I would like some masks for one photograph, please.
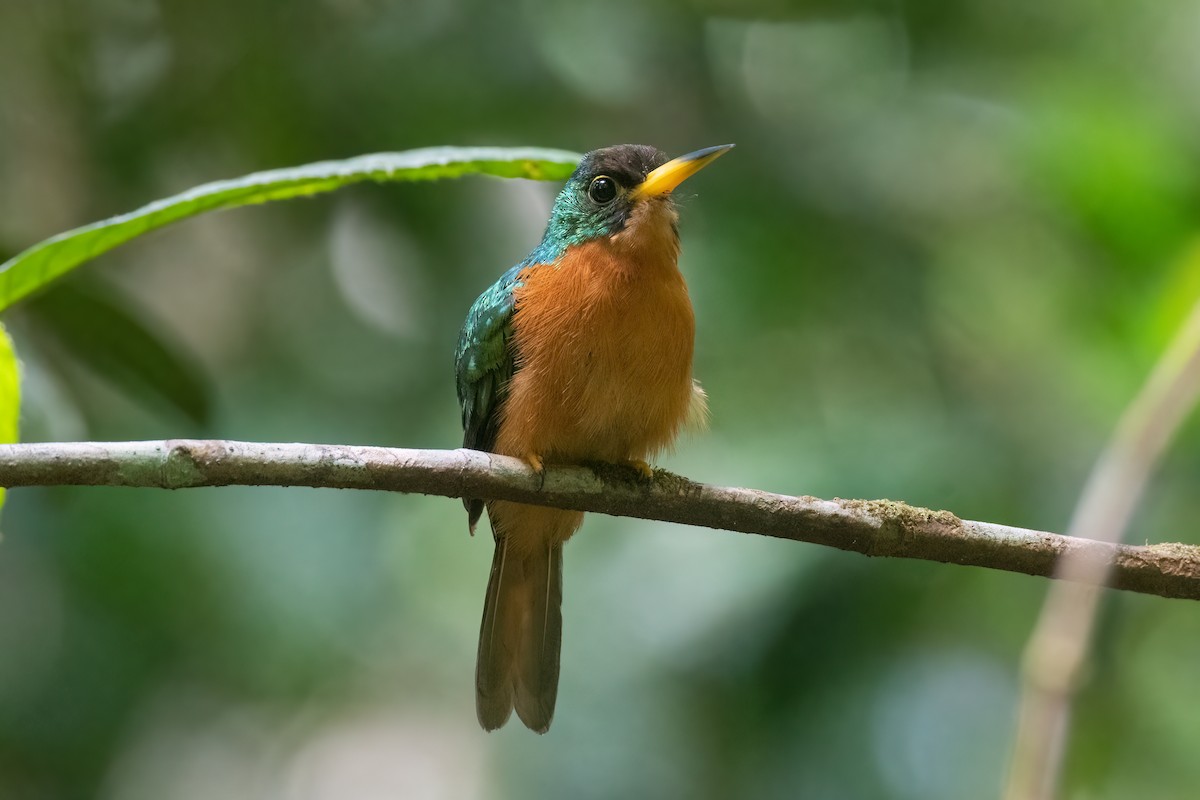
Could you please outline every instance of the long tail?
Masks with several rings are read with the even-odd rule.
[[[558,685],[562,621],[562,543],[548,544],[534,553],[516,553],[503,535],[497,541],[486,597],[481,627],[476,676],[477,716],[482,727],[489,731],[499,728],[507,721],[514,707],[523,724],[538,733],[546,733],[554,713]]]

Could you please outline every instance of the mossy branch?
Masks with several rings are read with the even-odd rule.
[[[1175,598],[1200,599],[1200,547],[1177,544],[1130,546],[958,518],[948,511],[933,511],[887,500],[824,500],[807,496],[795,497],[747,489],[709,486],[658,469],[649,481],[619,466],[550,467],[540,476],[518,459],[467,450],[444,451],[337,445],[250,443],[229,441],[173,440],[156,442],[0,444],[0,486],[119,486],[175,489],[212,486],[259,485],[376,490],[505,500],[750,533],[813,543],[874,556],[910,558],[991,568],[1043,577],[1054,577],[1057,560],[1067,554],[1112,561],[1109,585],[1120,589]]]

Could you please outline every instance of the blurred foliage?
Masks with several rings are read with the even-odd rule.
[[[323,193],[364,181],[423,181],[477,174],[534,179],[566,179],[578,161],[578,154],[534,148],[466,148],[440,147],[397,153],[377,154],[252,174],[241,178],[206,184],[127,213],[52,237],[0,264],[0,310],[41,289],[69,271],[119,245],[162,226],[211,211]],[[94,280],[56,289],[32,304],[33,316],[50,322],[47,334],[116,383],[162,400],[196,424],[207,423],[210,403],[204,378],[187,357],[148,332],[143,324]],[[13,402],[0,410],[16,419],[19,400],[16,391],[3,397]],[[7,362],[12,365],[11,383],[16,383],[15,362],[9,345]]]
[[[209,380],[188,352],[182,352],[167,331],[151,330],[129,306],[129,301],[95,278],[72,282],[35,298],[26,308],[27,317],[36,324],[30,335],[36,338],[48,360],[56,356],[55,365],[64,369],[63,360],[91,367],[94,371],[140,399],[178,411],[185,419],[199,427],[208,422],[211,409]]]
[[[932,3],[761,0],[486,2],[50,0],[0,4],[0,247],[7,256],[36,241],[220,177],[365,153],[439,145],[543,145],[579,151],[627,140],[653,143],[672,153],[733,140],[740,147],[696,180],[682,206],[683,264],[698,312],[697,373],[712,398],[712,431],[684,442],[662,464],[699,480],[826,496],[893,497],[1011,525],[1062,529],[1093,456],[1199,291],[1200,7],[1186,0],[1098,7],[1080,0]],[[428,498],[293,490],[22,490],[6,504],[0,571],[0,798],[698,796],[950,798],[988,796],[998,788],[1014,717],[1017,660],[1046,586],[1033,578],[940,565],[882,561],[785,542],[595,516],[567,549],[564,661],[558,718],[549,736],[477,731],[471,691],[474,649],[491,542],[467,537],[459,503]],[[355,187],[331,196],[201,217],[131,243],[48,290],[89,294],[88,278],[103,278],[104,302],[57,319],[20,304],[4,314],[23,361],[23,439],[155,439],[195,429],[220,437],[454,447],[460,440],[450,361],[456,330],[474,296],[537,241],[555,186],[473,178],[449,183]],[[1068,798],[1190,797],[1199,778],[1200,717],[1194,713],[1200,620],[1190,603],[1114,595],[1068,758]],[[207,386],[201,426],[169,410],[152,359],[125,382],[95,359],[114,311]],[[1195,541],[1200,428],[1193,422],[1171,452],[1131,538]]]

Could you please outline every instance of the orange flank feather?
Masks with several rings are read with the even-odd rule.
[[[684,279],[677,266],[678,242],[674,232],[674,210],[668,202],[640,203],[623,233],[570,248],[556,265],[534,265],[522,273],[513,322],[518,363],[501,416],[494,451],[536,463],[575,463],[588,460],[615,462],[645,460],[670,445],[702,397],[693,386],[691,369],[694,337],[694,315]],[[543,545],[547,537],[564,542],[580,525],[582,514],[494,501],[488,513],[503,529],[532,534],[535,541],[523,542],[519,533],[510,544],[522,550]]]
[[[520,457],[537,456],[551,462],[590,460],[616,461],[646,458],[670,445],[687,415],[693,391],[691,370],[695,324],[686,284],[677,266],[678,246],[671,219],[651,219],[675,213],[667,203],[644,203],[636,211],[623,233],[570,248],[557,264],[531,266],[520,275],[523,285],[515,290],[516,311],[513,324],[518,364],[501,417],[495,451]]]

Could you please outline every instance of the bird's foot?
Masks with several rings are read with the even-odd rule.
[[[529,453],[523,459],[539,477],[539,492],[544,488],[545,478],[545,467],[542,457],[536,454]]]
[[[649,481],[653,479],[654,471],[652,467],[646,461],[639,459],[628,459],[623,462],[624,465],[637,472],[640,477],[645,481]]]

